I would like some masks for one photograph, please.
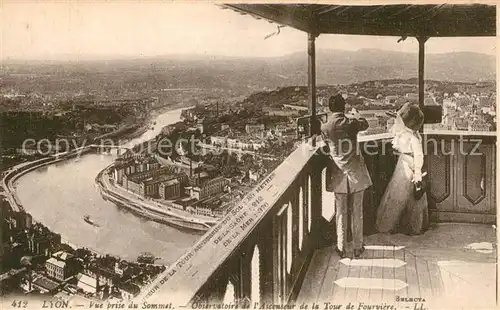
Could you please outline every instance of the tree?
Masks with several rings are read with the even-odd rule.
[[[249,170],[248,169],[253,163],[253,156],[249,154],[243,154],[241,160],[243,163],[243,167],[244,165],[245,170]]]
[[[238,164],[238,158],[236,154],[235,153],[231,153],[228,159],[227,165],[230,166],[234,166]]]

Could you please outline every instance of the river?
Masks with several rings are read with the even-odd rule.
[[[54,232],[61,234],[64,239],[73,244],[89,248],[99,253],[115,255],[127,260],[135,260],[141,252],[150,252],[161,258],[156,262],[168,265],[175,261],[199,238],[201,234],[191,234],[166,225],[141,218],[103,199],[94,180],[97,174],[114,161],[115,155],[87,154],[78,159],[73,159],[38,169],[23,176],[17,181],[16,185],[18,196],[26,211],[32,215],[35,221],[41,222]],[[179,121],[181,109],[167,112],[155,117],[156,124],[141,136],[127,143],[128,146],[137,144],[152,138],[158,134],[163,126]],[[91,219],[98,223],[101,227],[95,227],[84,222],[83,218],[86,214],[90,215]]]

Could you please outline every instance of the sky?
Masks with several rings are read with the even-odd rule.
[[[84,0],[39,1],[31,0],[0,0],[0,59],[58,59],[141,57],[174,54],[190,54],[256,57],[273,57],[307,50],[307,37],[305,33],[291,28],[282,28],[279,35],[263,40],[266,36],[276,31],[276,25],[228,10],[207,2],[203,3],[144,0]],[[358,50],[364,48],[375,48],[395,51],[418,52],[418,45],[415,39],[409,38],[401,43],[396,43],[398,37],[384,37],[321,35],[317,40],[316,47],[320,49]],[[458,51],[471,51],[495,55],[496,38],[431,38],[426,44],[426,53],[440,53]]]

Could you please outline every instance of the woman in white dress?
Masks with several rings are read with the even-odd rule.
[[[383,196],[377,211],[376,227],[379,233],[403,233],[412,235],[416,234],[420,234],[428,228],[428,206],[427,197],[425,193],[417,200],[415,196],[415,184],[421,184],[422,178],[422,170],[424,159],[422,144],[422,138],[419,131],[423,123],[424,117],[423,113],[416,104],[407,103],[397,112],[395,123],[391,130],[395,134],[392,143],[394,151],[400,155],[394,172]]]

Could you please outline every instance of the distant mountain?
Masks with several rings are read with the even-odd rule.
[[[273,58],[250,58],[196,55],[169,56],[119,59],[115,60],[49,61],[21,61],[7,60],[3,61],[0,73],[0,86],[7,87],[11,86],[20,87],[25,83],[29,83],[29,89],[52,89],[66,85],[71,89],[82,88],[86,90],[104,87],[122,89],[153,89],[175,87],[221,88],[236,90],[247,93],[267,87],[271,89],[282,86],[307,85],[307,52],[301,52]],[[418,54],[374,49],[363,49],[356,51],[330,50],[317,50],[317,84],[346,84],[371,80],[379,80],[397,78],[405,79],[418,77]],[[496,79],[496,56],[469,52],[459,52],[440,54],[426,54],[425,79],[461,82],[491,81]],[[12,77],[12,73],[20,74],[43,75],[43,79],[27,79],[20,82]]]
[[[363,49],[356,51],[328,50],[318,50],[316,54],[317,60],[317,82],[323,84],[346,84],[365,81],[398,78],[406,79],[418,76],[418,54],[372,49]],[[496,72],[496,61],[495,56],[484,54],[468,52],[457,52],[441,54],[427,54],[425,60],[425,79],[460,82],[473,82],[489,80],[495,80]],[[307,55],[303,53],[296,53],[274,60],[281,63],[282,68],[288,70],[290,77],[299,74],[298,79],[307,79],[307,69]],[[282,69],[281,74],[287,75]]]

